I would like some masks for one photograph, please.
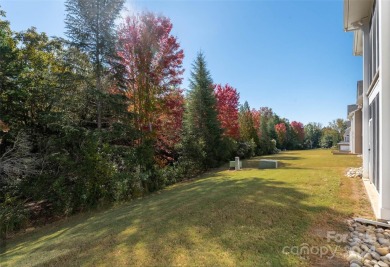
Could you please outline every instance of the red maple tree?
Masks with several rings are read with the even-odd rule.
[[[253,121],[254,127],[259,137],[260,137],[260,134],[261,130],[260,132],[261,120],[261,115],[259,110],[253,109],[251,110]]]
[[[284,145],[283,144],[286,139],[286,135],[287,129],[285,123],[280,123],[275,125],[275,130],[277,135],[278,141],[280,145]]]
[[[126,17],[124,23],[121,24],[118,31],[118,36],[119,40],[117,48],[117,53],[120,63],[123,67],[124,73],[126,94],[129,99],[129,111],[133,112],[136,117],[135,122],[136,127],[140,130],[147,129],[151,129],[157,118],[156,114],[160,112],[158,108],[165,106],[158,103],[164,100],[164,95],[169,94],[173,90],[178,90],[177,87],[181,84],[183,71],[182,64],[184,56],[183,50],[181,50],[176,38],[171,35],[172,24],[168,18],[161,16],[157,16],[152,13],[145,13],[141,15],[135,15]]]
[[[166,156],[166,160],[170,162],[174,143],[178,142],[182,121],[184,97],[179,87],[182,81],[182,75],[184,71],[182,65],[184,54],[176,38],[171,34],[172,24],[168,18],[150,13],[145,14],[128,16],[119,27],[118,34],[117,54],[124,78],[124,90],[128,100],[128,109],[134,116],[134,126],[141,132],[141,137],[138,143],[142,143],[145,138],[156,140],[156,150]]]
[[[230,137],[234,139],[238,139],[239,137],[238,107],[239,103],[239,94],[236,89],[231,86],[227,84],[223,86],[217,83],[214,88],[215,95],[217,100],[218,118],[224,131],[223,135]]]
[[[303,143],[305,136],[304,129],[304,125],[300,122],[294,121],[290,123],[292,129],[295,134],[296,134],[298,142]]]
[[[181,90],[172,91],[168,94],[164,96],[164,105],[163,110],[165,111],[160,113],[157,121],[155,126],[156,136],[156,148],[158,153],[157,156],[158,162],[160,165],[164,165],[175,160],[175,146],[181,139],[181,132],[184,110],[185,100]]]

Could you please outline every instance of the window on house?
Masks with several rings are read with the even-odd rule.
[[[370,23],[369,42],[369,49],[370,53],[369,64],[368,79],[369,85],[371,85],[378,70],[379,66],[379,19],[376,1],[374,3],[374,11],[372,15]]]
[[[370,130],[370,135],[372,135],[372,139],[371,137],[372,143],[370,149],[370,157],[372,157],[372,171],[371,176],[373,177],[370,177],[371,181],[375,186],[379,193],[379,190],[379,150],[380,146],[379,139],[379,93],[372,102],[369,108],[370,118],[372,121],[372,130]]]

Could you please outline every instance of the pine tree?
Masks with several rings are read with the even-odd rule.
[[[191,73],[190,84],[190,90],[187,99],[186,111],[184,117],[183,155],[185,159],[196,164],[199,169],[206,169],[210,167],[214,167],[218,164],[220,145],[222,130],[218,120],[217,103],[215,95],[213,91],[213,82],[210,74],[207,69],[204,55],[200,51],[193,65],[193,69]]]
[[[67,30],[66,33],[71,40],[72,44],[89,55],[90,59],[94,66],[94,70],[96,78],[97,102],[97,126],[100,130],[102,123],[102,101],[100,96],[103,92],[103,72],[105,64],[107,64],[111,56],[114,55],[115,41],[114,34],[115,22],[123,6],[124,0],[67,0],[65,5],[67,13],[65,21]]]

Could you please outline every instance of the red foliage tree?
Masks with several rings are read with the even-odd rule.
[[[280,123],[275,125],[275,129],[278,139],[279,144],[282,146],[284,143],[286,139],[286,135],[287,129],[285,124],[284,123]]]
[[[184,56],[183,50],[181,50],[176,38],[171,35],[172,24],[168,18],[164,17],[156,16],[152,13],[147,13],[140,15],[127,17],[124,22],[119,28],[118,33],[119,40],[117,48],[117,54],[124,73],[126,95],[129,99],[129,109],[135,116],[135,124],[136,128],[143,132],[151,132],[156,121],[166,105],[162,103],[165,99],[164,95],[168,95],[175,91],[182,81],[182,76],[183,72],[182,63]]]
[[[239,137],[238,107],[239,103],[239,94],[236,89],[231,86],[227,84],[223,86],[217,83],[214,90],[217,100],[218,118],[224,131],[223,135],[233,138],[237,140]]]
[[[165,157],[164,161],[171,161],[174,143],[178,142],[179,135],[182,123],[184,96],[179,88],[184,70],[182,66],[184,54],[176,38],[171,35],[172,24],[168,18],[161,16],[157,16],[152,13],[145,13],[141,15],[128,16],[120,26],[118,32],[119,41],[117,47],[117,54],[122,71],[124,90],[129,102],[128,109],[134,116],[134,125],[141,133],[141,137],[138,143],[142,143],[144,139],[153,139],[156,144],[156,150]]]
[[[173,91],[164,96],[163,104],[164,103],[164,112],[160,113],[158,119],[156,123],[155,129],[157,134],[156,139],[156,146],[158,154],[157,157],[159,165],[164,165],[169,162],[173,162],[175,159],[175,151],[174,146],[180,141],[182,124],[184,111],[184,106],[185,100],[182,92],[178,90],[179,91]]]
[[[267,120],[273,117],[274,116],[274,112],[273,112],[272,108],[266,107],[260,107],[259,111],[261,116],[264,118],[268,119]]]
[[[297,138],[297,140],[299,143],[303,143],[305,137],[304,126],[301,122],[294,121],[290,123],[291,127]]]
[[[253,109],[251,110],[253,121],[254,127],[259,137],[260,137],[260,132],[261,120],[261,116],[260,111],[256,110],[257,109]]]

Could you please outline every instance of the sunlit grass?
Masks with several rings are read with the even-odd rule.
[[[343,231],[345,227],[345,220],[355,215],[370,214],[369,205],[364,198],[355,195],[358,191],[362,196],[361,180],[344,177],[346,168],[359,166],[361,159],[354,156],[332,155],[329,150],[313,150],[311,151],[293,151],[265,157],[281,160],[282,168],[275,170],[260,170],[253,168],[246,168],[240,171],[217,170],[208,173],[193,181],[174,185],[156,194],[102,211],[81,214],[20,236],[9,241],[4,252],[0,256],[0,266],[32,266],[36,265],[57,266],[97,265],[106,266],[165,266],[170,265],[243,266],[310,266],[316,259],[305,259],[293,254],[282,253],[283,247],[298,245],[308,241],[311,245],[324,243],[324,236],[319,233],[326,230]],[[244,167],[252,167],[257,166],[256,158],[243,163]]]

